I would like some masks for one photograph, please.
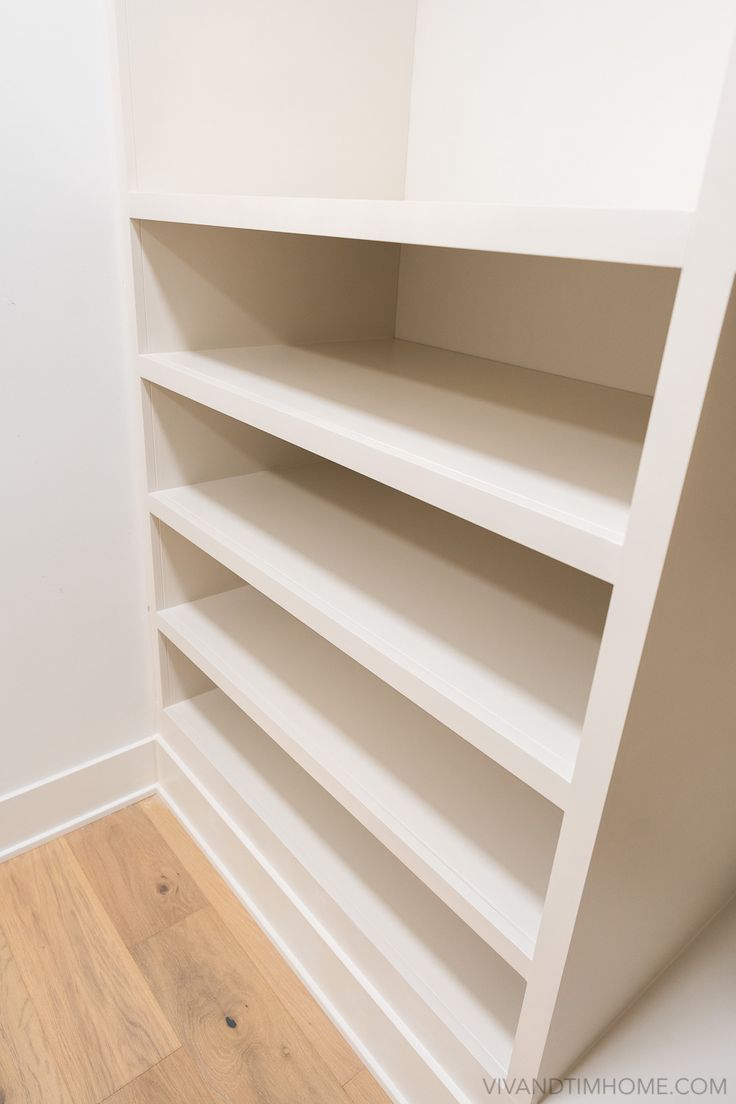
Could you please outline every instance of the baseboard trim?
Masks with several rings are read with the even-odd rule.
[[[0,862],[10,858],[143,798],[157,790],[156,759],[156,737],[150,737],[51,776],[31,785],[10,792],[0,797]]]

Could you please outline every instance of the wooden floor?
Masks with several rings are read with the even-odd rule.
[[[0,1104],[265,1104],[389,1104],[367,1070],[173,816],[157,798],[150,798],[0,865]]]

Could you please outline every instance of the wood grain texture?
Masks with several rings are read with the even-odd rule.
[[[224,1104],[322,1104],[342,1097],[342,1088],[213,907],[206,907],[138,945],[133,952],[145,977],[216,1099]]]
[[[73,832],[67,839],[81,867],[125,943],[130,946],[146,939],[170,924],[175,923],[208,903],[180,861],[138,805],[133,805]]]
[[[388,1104],[384,1093],[275,948],[168,809],[154,797],[3,865],[0,875],[0,1104],[266,1104]],[[133,950],[184,1045],[170,1026],[120,937],[131,940],[135,932],[151,932]],[[160,895],[156,884],[164,879],[171,889]]]
[[[0,933],[0,1104],[75,1104],[53,1056],[41,1022],[4,936]]]
[[[355,1077],[345,1084],[344,1091],[352,1104],[391,1104],[390,1099],[376,1081],[367,1069],[362,1069]]]
[[[215,1104],[215,1099],[210,1093],[186,1050],[182,1048],[171,1055],[110,1097],[104,1104]]]
[[[200,889],[207,897],[229,929],[269,983],[277,997],[297,1022],[304,1034],[329,1067],[338,1082],[343,1085],[363,1069],[362,1062],[292,970],[271,941],[243,906],[180,823],[160,799],[155,797],[143,800],[138,806],[150,820],[195,879]]]
[[[0,920],[12,955],[45,1030],[50,1048],[75,1104],[97,1104],[179,1047],[179,1040],[163,1016],[101,904],[92,891],[66,841],[61,838],[0,866],[0,899],[4,903]]]

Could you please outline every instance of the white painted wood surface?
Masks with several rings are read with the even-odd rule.
[[[693,214],[687,211],[495,205],[484,203],[432,202],[428,201],[340,199],[194,193],[150,192],[131,192],[128,203],[129,217],[156,222],[169,222],[422,245],[673,267],[681,265]]]
[[[156,492],[149,497],[152,513],[290,611],[554,802],[565,804],[605,615],[609,588],[604,584],[337,467],[322,463],[284,472],[260,473]]]
[[[259,24],[252,5],[216,0],[232,38],[218,50],[218,20],[196,0],[156,11],[136,0],[119,16],[133,50],[122,65],[136,316],[134,370],[143,379],[153,563],[150,603],[161,671],[162,776],[215,837],[231,831],[224,850],[253,877],[255,910],[304,974],[315,970],[332,994],[327,1003],[398,1101],[474,1104],[485,1072],[559,1075],[731,889],[730,824],[720,788],[728,772],[725,606],[717,597],[733,534],[705,524],[720,553],[710,558],[698,510],[676,512],[687,477],[712,447],[696,499],[725,504],[713,421],[698,426],[736,265],[732,214],[735,66],[706,159],[736,11],[730,3],[627,4],[602,12],[563,0],[542,39],[525,4],[418,1],[415,59],[408,59],[412,5],[397,8],[381,92],[364,143],[339,131],[371,110],[365,75],[392,13],[381,3],[363,50],[326,2],[303,40],[323,65],[283,129],[268,130],[269,96],[254,127],[251,102],[240,115],[248,140],[222,143],[253,74],[232,70],[240,35],[288,86],[309,77],[291,39],[273,56],[288,6],[272,6]],[[325,149],[324,81],[337,73],[333,45],[358,60]],[[180,97],[168,41],[199,59],[212,126],[204,133],[196,78]],[[493,803],[485,846],[474,851],[462,834],[475,810],[467,777],[477,761],[473,780]],[[428,761],[415,774],[384,716],[407,716],[402,734],[421,733]],[[531,419],[518,383],[547,369],[536,405]],[[687,792],[690,783],[721,795],[704,813]],[[395,370],[396,338],[425,344]],[[490,94],[509,66],[525,78]],[[551,539],[553,513],[565,512],[561,539]],[[490,29],[504,61],[489,68]],[[664,338],[679,267],[683,266],[666,344]],[[714,625],[711,639],[697,625],[700,608]],[[516,873],[536,871],[520,895]],[[370,346],[380,362],[355,364]],[[354,997],[362,1027],[344,1012]],[[626,866],[639,889],[627,898]],[[677,595],[666,579],[676,561]],[[474,505],[458,493],[473,483]]]
[[[249,586],[160,611],[157,620],[163,633],[339,801],[359,819],[522,974],[529,968],[561,818],[557,810],[416,707]]]
[[[380,0],[367,5],[361,0],[281,0],[276,4],[182,0],[126,0],[127,61],[135,138],[134,185],[146,192],[450,201],[610,210],[692,210],[695,206],[736,16],[731,0],[620,0],[616,5],[590,5],[583,0],[558,0],[551,6],[532,0]]]
[[[500,203],[607,208],[686,210],[695,209],[736,18],[736,7],[728,0],[618,0],[614,3],[589,3],[585,0],[451,0],[418,0],[405,195],[410,199],[494,201]]]
[[[512,1068],[523,1072],[539,1065],[558,1070],[573,1060],[591,1031],[599,1034],[614,1011],[610,1001],[624,970],[631,985],[642,987],[662,966],[672,918],[681,909],[691,936],[708,915],[693,916],[692,907],[714,911],[733,891],[732,849],[725,857],[719,848],[735,831],[728,806],[717,800],[710,805],[709,765],[719,777],[732,761],[733,741],[724,742],[724,728],[731,730],[733,679],[722,679],[722,637],[733,639],[729,604],[735,556],[733,518],[724,508],[733,492],[732,328],[724,330],[736,269],[736,221],[731,210],[736,186],[736,152],[732,140],[736,119],[736,53],[731,59],[694,230],[678,288],[631,515],[620,580],[614,591],[589,705],[575,781],[578,797],[563,825],[540,935],[537,977],[527,990]],[[638,794],[635,815],[654,820],[648,832],[649,879],[655,882],[667,854],[666,890],[652,901],[647,894],[631,900],[634,929],[619,945],[615,911],[609,934],[617,953],[600,954],[601,986],[591,988],[587,977],[565,993],[567,1011],[577,1003],[584,1015],[580,1022],[574,1012],[566,1033],[552,1032],[567,961],[575,970],[575,951],[586,956],[585,925],[596,911],[596,901],[585,900],[586,880],[602,873],[622,886],[618,861],[630,843],[626,816],[612,848],[605,822],[615,825],[623,801]],[[650,714],[660,765],[653,778],[647,765],[635,768],[621,789],[618,784],[630,760],[624,752],[633,703],[664,694],[673,713]],[[698,545],[698,533],[686,519],[678,533],[688,472],[695,474],[702,455],[699,479],[709,501],[691,513],[697,527],[699,517],[708,518],[714,550]],[[679,834],[691,819],[698,838],[714,836],[715,861],[680,867]],[[692,663],[683,666],[676,633],[692,632],[710,608],[714,632],[703,639]],[[666,776],[674,753],[682,763],[665,809],[657,816],[655,795],[638,789],[642,778],[650,778],[650,789]],[[683,708],[695,727],[704,721],[689,769],[677,729]],[[709,425],[700,423],[709,387],[727,399]],[[666,576],[670,558],[686,566],[678,586],[668,590]],[[726,363],[715,364],[721,336],[725,337]],[[654,654],[647,655],[655,630],[665,621]],[[720,606],[708,585],[713,577],[722,590]],[[667,809],[677,810],[677,832],[672,833],[672,815]],[[722,479],[726,491],[709,500]],[[699,762],[701,746],[706,749],[705,772]],[[577,924],[585,935],[576,945]],[[730,373],[730,389],[719,380]],[[702,788],[690,789],[691,780],[699,780]]]
[[[650,396],[654,393],[679,273],[677,269],[514,254],[402,245],[401,250],[394,334],[397,338],[445,348],[491,360]]]
[[[138,286],[145,294],[137,315],[145,329],[136,347],[151,352],[224,346],[304,343],[393,337],[400,255],[399,246],[377,242],[287,234],[275,236],[254,231],[229,231],[215,227],[146,222],[139,225],[135,243],[140,265]]]
[[[262,195],[361,195],[379,198],[401,193],[405,175],[409,96],[414,46],[415,0],[315,0],[243,5],[239,0],[210,0],[206,7],[188,0],[125,0],[131,109],[135,121],[136,173],[139,188],[152,191],[216,191]]]
[[[645,397],[470,357],[425,345],[396,340],[298,347],[277,345],[146,355],[140,373],[153,382],[422,499],[562,561],[610,581],[614,579],[650,408]]]

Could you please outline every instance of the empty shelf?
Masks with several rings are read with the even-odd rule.
[[[533,952],[560,825],[560,811],[252,588],[244,587],[159,612],[157,620],[163,633],[261,726],[268,734],[403,861],[520,973],[526,975]]]
[[[154,492],[149,501],[153,513],[504,766],[561,807],[566,801],[610,592],[606,584],[346,470],[321,461],[297,470],[258,473]]]
[[[140,359],[144,378],[399,489],[603,579],[614,581],[651,403],[647,397],[404,341],[364,341],[303,347],[271,346],[145,355]]]
[[[503,1069],[507,1066],[524,988],[523,980],[496,954],[298,766],[221,692],[215,690],[167,708],[166,714],[229,783],[413,989],[478,1060]]]
[[[519,207],[479,203],[420,201],[170,193],[130,192],[128,202],[129,216],[139,219],[449,247],[675,267],[681,266],[693,213],[688,211],[547,207]]]

